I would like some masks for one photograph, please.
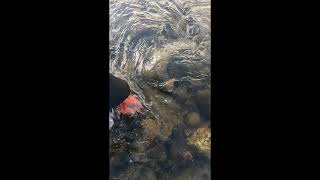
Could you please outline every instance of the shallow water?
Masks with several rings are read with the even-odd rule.
[[[210,1],[206,0],[200,1],[194,0],[190,1],[166,0],[111,0],[109,4],[110,19],[109,46],[110,51],[109,58],[109,72],[128,81],[129,85],[142,101],[145,107],[143,112],[134,117],[122,117],[112,128],[110,132],[110,179],[210,179],[211,175],[210,168],[210,153],[211,131],[210,122],[211,56]]]

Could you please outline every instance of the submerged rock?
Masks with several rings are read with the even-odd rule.
[[[210,180],[211,178],[211,174],[210,169],[209,167],[197,168],[191,167],[189,168],[188,168],[179,173],[180,174],[173,178],[176,180]]]
[[[157,180],[156,174],[155,173],[152,169],[139,166],[134,166],[130,168],[119,177],[118,179],[125,180]]]
[[[169,93],[173,92],[173,91],[175,87],[175,82],[178,80],[174,79],[173,79],[166,81],[161,84],[160,85],[160,90],[164,92],[169,92]]]
[[[188,137],[192,135],[194,131],[195,130],[191,128],[189,129],[185,129],[184,132],[186,137]]]
[[[189,99],[190,99],[191,95],[192,94],[188,93],[188,91],[186,87],[177,87],[179,88],[175,88],[172,93],[173,93],[174,97],[175,97],[180,100],[180,101],[185,102]]]
[[[211,151],[211,129],[209,128],[198,128],[198,129],[194,131],[192,135],[188,138],[187,139],[187,143],[192,146],[195,147],[195,151],[208,157],[209,158],[211,158],[210,149]]]
[[[210,110],[211,102],[211,93],[209,88],[206,89],[202,90],[201,90],[197,92],[194,96],[194,99],[197,105],[202,116],[209,120],[210,118],[211,108]]]
[[[160,129],[158,134],[161,141],[166,141],[171,134],[173,129],[174,128],[183,121],[182,116],[180,113],[182,111],[181,108],[172,97],[165,94],[157,90],[146,85],[143,90],[147,102],[152,102],[151,106],[150,107],[150,111],[152,111],[157,123],[151,122],[153,123],[149,122],[150,124],[146,123],[145,126],[149,129],[155,128],[156,132],[158,132],[158,126]],[[155,133],[147,131],[146,134],[150,133],[152,138],[155,134]]]
[[[162,34],[167,38],[169,39],[169,38],[173,39],[177,39],[178,38],[178,34],[173,30],[169,23],[166,23],[164,27],[163,28]]]
[[[158,144],[148,151],[148,158],[151,160],[161,161],[165,161],[167,157],[166,150],[163,144]]]
[[[188,148],[187,143],[184,132],[187,128],[187,126],[183,123],[181,123],[174,132],[171,137],[171,141],[169,143],[168,141],[169,151],[169,158],[174,161],[175,161],[179,162],[175,165],[176,167],[185,165],[187,161],[188,161],[192,160],[193,156],[191,152],[190,153],[190,148]]]
[[[146,180],[157,180],[156,174],[155,173],[152,169],[148,168],[143,168],[140,172],[140,176],[136,179],[139,180],[141,179]]]
[[[201,121],[200,122],[200,117],[199,113],[193,112],[189,112],[191,113],[187,114],[185,121],[186,124],[192,127],[194,127],[198,125]]]
[[[149,118],[149,119],[144,120],[142,123],[143,131],[143,135],[144,139],[151,141],[153,141],[160,133],[160,124],[157,120]]]
[[[148,158],[146,157],[145,153],[132,153],[131,160],[134,162],[140,162],[141,163],[148,162]]]

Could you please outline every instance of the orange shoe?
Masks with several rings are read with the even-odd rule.
[[[142,107],[143,109],[142,103],[138,100],[137,96],[133,95],[129,95],[119,106],[119,111],[121,114],[128,115],[133,115],[138,112],[141,112]]]

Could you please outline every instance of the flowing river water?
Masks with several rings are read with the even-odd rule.
[[[211,175],[210,169],[211,149],[211,125],[210,121],[211,77],[211,4],[210,0],[109,0],[109,73],[126,80],[134,92],[144,104],[143,112],[134,117],[124,117],[115,124],[110,131],[109,155],[110,159],[110,179],[141,179],[146,180],[161,179],[202,179],[210,179]]]

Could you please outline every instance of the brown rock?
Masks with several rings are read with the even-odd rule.
[[[187,139],[187,144],[194,146],[197,152],[203,154],[208,157],[211,158],[210,152],[211,148],[211,129],[209,128],[198,128],[193,134],[193,135],[188,138]]]
[[[198,113],[194,112],[189,112],[191,113],[187,114],[185,121],[186,124],[192,127],[194,127],[200,123],[200,115]]]
[[[147,119],[142,122],[143,129],[143,133],[144,139],[151,141],[153,141],[160,133],[160,126],[159,122],[158,122],[154,119]]]

